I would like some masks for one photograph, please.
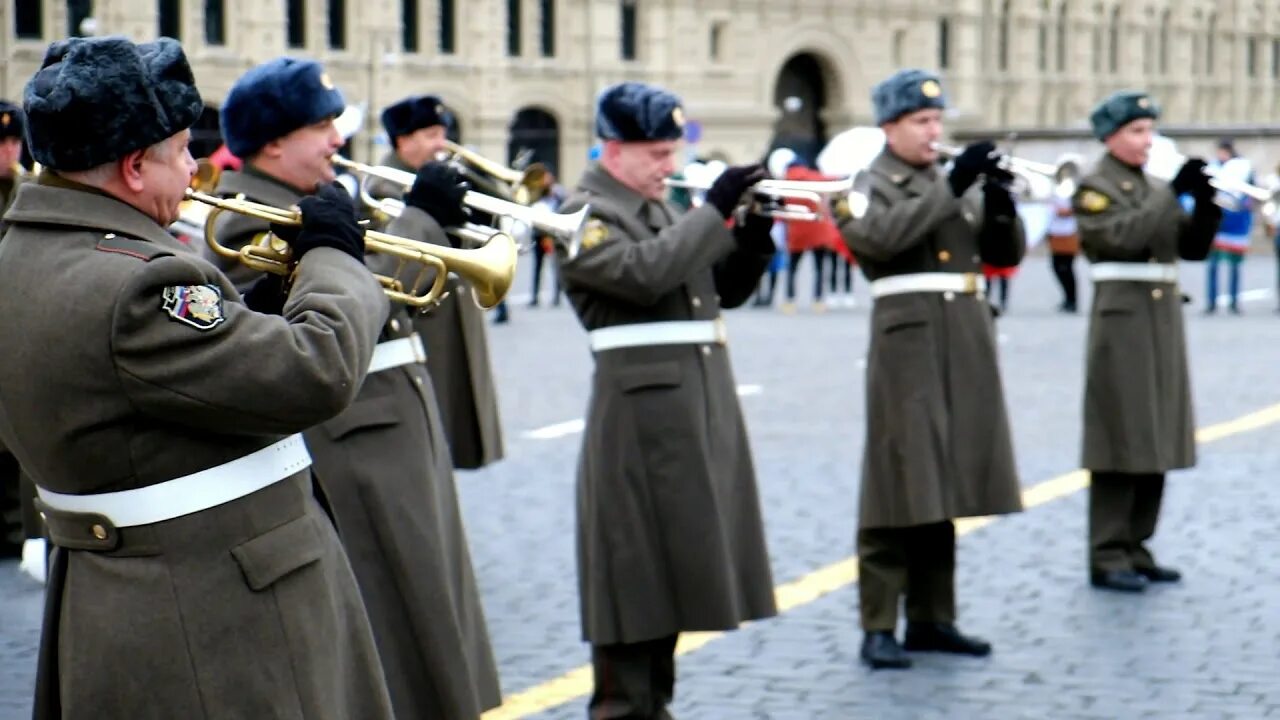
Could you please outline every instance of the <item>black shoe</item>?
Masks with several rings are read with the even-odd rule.
[[[1095,571],[1091,573],[1091,584],[1095,587],[1122,592],[1140,593],[1145,591],[1149,581],[1145,576],[1132,570],[1112,570],[1110,571]]]
[[[1073,314],[1077,312],[1077,307],[1075,303],[1062,302],[1058,308],[1059,312],[1067,314]]]
[[[1172,568],[1156,566],[1146,568],[1136,568],[1136,572],[1150,582],[1157,582],[1172,583],[1181,581],[1181,573]]]
[[[912,663],[896,640],[892,632],[886,631],[872,631],[865,634],[860,653],[862,660],[873,669],[906,669],[911,667]]]
[[[903,647],[909,651],[933,651],[982,657],[990,654],[992,649],[989,643],[979,638],[963,635],[953,624],[940,623],[908,622]]]

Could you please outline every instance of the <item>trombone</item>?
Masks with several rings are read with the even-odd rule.
[[[853,188],[853,177],[836,180],[816,181],[794,181],[771,179],[763,180],[748,188],[754,197],[749,206],[752,213],[783,220],[817,221],[823,218],[827,200],[833,196],[848,194]],[[668,187],[700,192],[708,191],[711,183],[704,181],[695,181],[666,178],[663,183]],[[813,203],[811,207],[800,202]]]
[[[481,247],[474,249],[455,249],[417,241],[367,229],[364,234],[365,251],[391,256],[399,260],[391,275],[374,274],[391,300],[416,309],[430,308],[445,298],[448,273],[456,273],[468,281],[474,290],[477,303],[486,309],[495,306],[508,292],[514,278],[517,256],[514,240],[504,233],[491,233]],[[249,244],[237,250],[222,245],[215,238],[216,219],[222,212],[233,212],[276,224],[301,225],[300,211],[248,201],[242,197],[224,199],[188,187],[185,198],[211,206],[204,228],[204,239],[213,252],[221,257],[238,261],[255,270],[289,277],[293,272],[296,264],[287,245],[270,235],[261,244]]]
[[[542,207],[531,207],[471,190],[466,192],[463,202],[469,209],[499,217],[508,217],[574,246],[580,244],[590,210],[589,205],[572,214],[561,214]],[[360,193],[363,203],[392,217],[397,217],[403,212],[404,202],[391,198],[377,199],[367,191],[367,178],[377,178],[401,187],[407,193],[417,178],[414,173],[386,166],[374,166],[353,161],[336,154],[331,159],[334,165],[349,171],[361,178]],[[448,228],[447,232],[465,241],[483,240],[485,235],[495,232],[483,225],[469,224],[456,228]]]

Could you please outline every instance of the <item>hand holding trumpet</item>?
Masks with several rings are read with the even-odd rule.
[[[272,223],[270,227],[273,234],[288,244],[292,251],[292,258],[295,263],[307,252],[318,247],[329,247],[343,251],[363,263],[365,254],[364,230],[360,225],[350,196],[340,184],[334,182],[320,187],[317,192],[298,201],[300,224]]]
[[[469,219],[463,202],[470,187],[456,167],[449,163],[440,161],[425,163],[417,172],[413,184],[405,196],[406,204],[423,210],[443,227],[463,226]]]

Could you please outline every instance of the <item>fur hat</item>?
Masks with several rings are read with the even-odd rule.
[[[1091,113],[1090,120],[1095,138],[1104,141],[1122,127],[1132,121],[1145,118],[1158,119],[1160,115],[1160,108],[1146,93],[1134,91],[1123,90],[1114,93],[1097,105]]]
[[[0,100],[0,138],[6,139],[13,137],[24,140],[26,127],[25,116],[21,107],[8,101]]]
[[[168,37],[139,45],[121,36],[95,38],[72,38],[51,43],[40,68],[25,87],[24,100],[30,153],[36,161],[53,170],[78,171],[100,166],[166,139],[194,125],[204,106],[180,43]]]
[[[381,115],[382,124],[388,136],[393,142],[398,137],[412,133],[420,129],[439,125],[448,127],[450,120],[448,111],[440,98],[432,95],[424,95],[407,98],[385,108]]]
[[[938,77],[931,73],[917,69],[906,69],[899,71],[875,86],[872,91],[872,99],[877,125],[881,125],[895,120],[903,115],[923,109],[946,109],[946,98]]]
[[[235,82],[221,110],[221,126],[228,149],[237,157],[247,158],[255,154],[265,145],[305,126],[338,116],[345,110],[345,101],[319,63],[282,56],[252,68]]]
[[[596,135],[602,139],[629,142],[675,140],[683,137],[685,120],[679,98],[661,88],[637,82],[625,82],[610,87],[603,91],[597,100],[596,125]]]

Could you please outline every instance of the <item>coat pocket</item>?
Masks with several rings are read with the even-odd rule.
[[[646,389],[667,388],[672,388],[680,386],[682,382],[682,374],[680,364],[676,361],[663,361],[654,363],[632,366],[619,369],[616,374],[616,382],[623,393],[630,393]]]
[[[878,314],[875,320],[876,327],[880,333],[885,334],[895,333],[909,328],[923,326],[927,324],[929,320],[927,313],[911,304],[888,308]]]
[[[290,573],[320,560],[326,552],[312,517],[302,516],[264,533],[232,549],[232,554],[240,566],[249,587],[256,591],[262,591]]]
[[[359,430],[394,425],[400,422],[397,399],[391,396],[381,396],[358,400],[337,416],[325,423],[323,427],[331,439],[338,440]]]

